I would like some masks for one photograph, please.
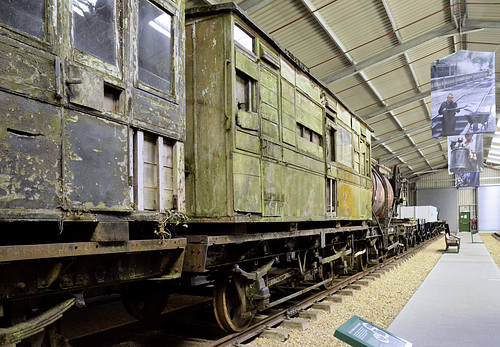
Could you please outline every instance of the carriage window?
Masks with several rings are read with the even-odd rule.
[[[234,41],[239,45],[247,50],[251,52],[254,52],[254,38],[245,32],[240,28],[236,25],[234,27]]]
[[[353,157],[352,138],[352,134],[341,126],[338,127],[336,147],[338,162],[343,164],[352,168],[353,166]]]
[[[236,99],[237,105],[239,110],[250,112],[257,112],[256,93],[256,82],[249,76],[237,70],[236,75]]]
[[[114,0],[73,0],[74,36],[74,42],[75,48],[111,64],[115,65],[115,15],[114,11],[115,7]]]
[[[0,23],[4,24],[12,28],[41,39],[44,39],[45,5],[45,1],[35,0],[2,0],[0,3]]]
[[[138,44],[138,52],[139,80],[159,90],[166,92],[172,92],[172,86],[171,86],[172,72],[172,16],[164,12],[152,4],[145,0],[139,0],[139,21]]]

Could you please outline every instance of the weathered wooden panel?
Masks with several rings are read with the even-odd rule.
[[[317,157],[322,159],[323,157],[323,151],[324,153],[323,147],[313,143],[301,137],[297,137],[297,148],[313,155]]]
[[[265,87],[270,90],[275,91],[273,92],[277,93],[277,90],[278,76],[264,68],[260,68],[260,76],[261,86]]]
[[[339,103],[338,108],[337,118],[343,122],[345,124],[350,127],[351,125],[351,116],[347,110],[341,105]]]
[[[95,210],[108,210],[125,211],[131,209],[131,200],[129,195],[128,176],[128,134],[127,127],[119,124],[73,111],[67,111],[65,118],[65,133],[64,166],[65,177],[64,184],[64,195],[67,206],[72,209]]]
[[[61,147],[61,109],[54,106],[6,93],[0,91],[0,209],[13,209],[17,208],[30,209],[53,209],[62,204],[61,175],[61,163],[60,159]]]
[[[249,156],[237,153],[235,153],[233,157],[234,187],[234,210],[241,212],[246,212],[261,213],[262,188],[261,185],[261,170],[259,158]]]
[[[281,57],[280,61],[281,65],[280,73],[281,71],[281,76],[288,81],[293,85],[295,85],[295,71],[294,67]]]
[[[242,71],[251,77],[255,80],[258,80],[258,66],[256,62],[251,59],[245,54],[236,49],[236,68]]]
[[[71,65],[69,68],[69,80],[81,80],[81,83],[69,84],[69,94],[70,102],[103,112],[104,98],[104,80],[96,72],[96,71],[89,68],[85,68],[81,66],[77,66]]]
[[[186,140],[185,162],[189,172],[186,178],[186,194],[187,212],[194,217],[210,217],[227,216],[229,210],[233,211],[232,195],[228,197],[228,172],[227,165],[232,165],[227,159],[227,154],[233,145],[227,138],[230,115],[231,109],[225,107],[226,101],[231,99],[231,93],[226,100],[225,91],[233,88],[226,76],[231,70],[224,71],[225,67],[224,61],[227,53],[225,49],[226,28],[223,16],[192,23],[186,26],[187,45],[186,64],[186,89],[187,111],[190,135]]]
[[[293,85],[282,79],[281,88],[281,94],[283,99],[288,101],[292,103],[293,105],[295,102],[295,89]]]
[[[237,115],[236,117],[236,121],[237,125],[244,129],[254,130],[258,130],[259,128],[259,115],[256,113],[250,112],[246,112],[242,110],[239,110]]]
[[[287,143],[291,145],[295,146],[296,142],[296,134],[295,130],[291,130],[284,128],[282,129],[283,133],[283,142]]]
[[[266,87],[261,86],[260,90],[261,102],[270,105],[275,108],[279,107],[278,106],[278,100],[276,92],[273,90],[269,89]]]
[[[325,211],[325,184],[323,175],[316,175],[289,167],[285,167],[283,175],[284,179],[284,215],[289,218],[295,218],[300,219],[307,218],[307,220],[323,220]]]
[[[262,155],[266,157],[275,159],[281,161],[283,157],[283,147],[278,143],[264,139],[262,141]]]
[[[42,101],[55,102],[56,83],[55,66],[55,57],[40,50],[35,51],[34,49],[21,43],[15,42],[5,38],[0,37],[0,89],[11,91],[32,97]]]
[[[236,148],[254,153],[260,153],[260,142],[259,137],[255,136],[257,135],[252,135],[242,131],[236,130],[235,134],[235,138]]]
[[[266,119],[271,121],[278,124],[279,120],[278,109],[274,107],[268,105],[264,103],[261,103],[261,115],[263,119]]]
[[[185,117],[182,112],[183,107],[177,105],[155,96],[140,90],[134,89],[132,97],[132,104],[131,106],[133,119],[132,124],[151,131],[160,133],[174,139],[184,141],[186,134],[186,128]]]
[[[342,219],[364,219],[371,218],[371,190],[365,189],[356,185],[353,185],[344,181],[339,181],[337,186],[338,188],[338,217]]]
[[[298,72],[296,76],[296,84],[298,88],[299,88],[315,101],[319,103],[320,101],[321,90],[318,85],[312,82],[312,80],[303,73],[302,72]]]
[[[352,117],[352,127],[353,131],[357,134],[360,134],[361,130],[361,126],[360,122],[356,118]]]
[[[324,161],[315,159],[304,155],[293,150],[288,149],[284,147],[283,154],[283,159],[285,163],[292,164],[301,168],[309,170],[313,172],[324,174],[325,166]]]
[[[262,161],[263,177],[262,184],[263,182],[263,216],[282,216],[283,212],[283,202],[284,198],[283,193],[283,165],[266,161]]]
[[[265,119],[261,119],[262,127],[262,135],[272,138],[278,141],[279,141],[279,128],[278,124],[269,121]]]

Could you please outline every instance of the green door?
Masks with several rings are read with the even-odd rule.
[[[470,232],[470,212],[460,212],[459,215],[459,231],[462,232]]]

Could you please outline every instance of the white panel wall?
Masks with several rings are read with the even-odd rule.
[[[500,186],[486,186],[482,187],[479,187],[478,194],[478,229],[480,232],[487,231],[500,231]]]
[[[452,232],[458,231],[458,190],[455,188],[437,188],[433,189],[417,189],[417,205],[429,205],[436,206],[438,210],[438,216],[439,220],[446,220]]]

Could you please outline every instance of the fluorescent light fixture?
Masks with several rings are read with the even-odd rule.
[[[153,20],[148,23],[150,26],[165,36],[170,38],[171,36],[170,32],[171,28],[171,18],[170,16],[166,14],[162,14]]]

